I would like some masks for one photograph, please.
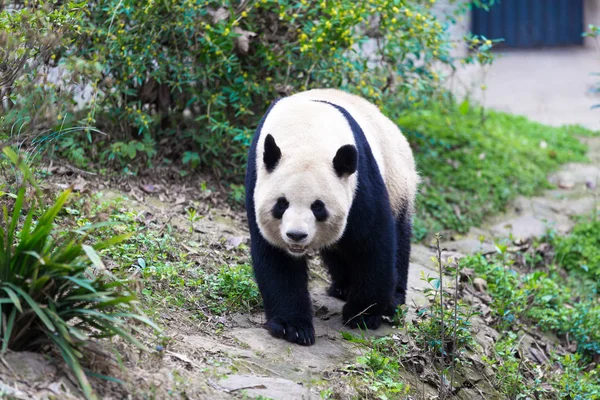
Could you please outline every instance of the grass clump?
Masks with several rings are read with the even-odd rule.
[[[356,335],[350,332],[342,332],[343,339],[361,346],[364,351],[361,356],[357,357],[355,364],[348,366],[347,371],[352,378],[352,384],[362,397],[369,398],[388,399],[403,398],[409,394],[411,387],[402,379],[401,372],[406,368],[401,364],[407,353],[407,347],[396,338],[388,336],[379,338],[367,338]]]
[[[487,281],[492,300],[490,304],[493,315],[496,319],[496,325],[502,330],[512,329],[520,324],[533,323],[543,330],[550,331],[576,342],[581,353],[592,356],[600,353],[600,333],[597,328],[600,324],[600,304],[594,292],[586,293],[581,289],[585,286],[573,282],[569,285],[565,285],[565,281],[558,268],[553,268],[549,272],[537,271],[522,274],[511,262],[506,262],[500,257],[489,260],[481,256],[465,258],[465,265],[474,269],[476,273]]]
[[[596,221],[580,221],[569,236],[561,237],[549,234],[543,243],[531,243],[526,251],[521,250],[513,257],[504,245],[497,245],[498,254],[486,257],[481,255],[466,257],[461,261],[465,266],[473,268],[477,276],[485,279],[488,285],[489,303],[495,325],[502,334],[490,355],[484,359],[496,371],[495,380],[497,388],[509,398],[524,398],[529,397],[582,399],[597,398],[600,394],[598,358],[600,354],[600,298],[598,294],[597,273],[599,267],[596,257],[597,249],[594,244],[598,238],[598,225]],[[537,366],[524,355],[527,349],[521,350],[522,335],[516,334],[520,329],[531,330],[533,326],[542,331],[550,332],[559,336],[563,350],[550,349],[549,362]]]
[[[52,343],[59,349],[67,365],[73,372],[86,398],[96,398],[82,365],[85,354],[85,344],[94,339],[119,336],[140,347],[145,348],[131,333],[140,329],[128,321],[135,320],[158,329],[154,324],[140,313],[136,306],[136,297],[131,292],[127,281],[115,279],[107,273],[97,252],[111,245],[126,239],[127,235],[111,237],[104,241],[88,245],[86,231],[94,227],[90,225],[76,231],[60,232],[54,226],[55,219],[66,203],[69,191],[65,191],[51,206],[45,209],[34,199],[26,202],[26,189],[21,187],[10,206],[4,205],[0,239],[0,335],[1,351],[38,350],[43,344]]]
[[[549,362],[544,366],[536,365],[525,356],[524,351],[521,347],[519,336],[515,333],[509,332],[496,343],[491,355],[481,358],[495,371],[494,378],[495,384],[499,391],[510,399],[540,398],[545,399],[570,399],[579,400],[596,399],[600,397],[600,366],[590,365],[580,353],[560,355],[551,353]]]
[[[215,274],[206,275],[202,289],[205,294],[208,306],[211,311],[216,314],[223,314],[227,312],[244,311],[254,310],[262,305],[262,299],[257,285],[254,279],[253,271],[251,266],[247,264],[232,266],[224,266]]]
[[[558,237],[554,238],[554,243],[556,254],[556,259],[559,264],[569,271],[576,274],[581,274],[600,283],[600,220],[591,220],[589,221],[584,221],[576,225],[570,235],[565,237]]]
[[[593,134],[579,127],[551,127],[530,121],[526,118],[499,112],[486,111],[486,119],[482,122],[480,110],[470,107],[468,103],[458,104],[436,103],[426,109],[402,114],[394,109],[393,103],[388,103],[384,108],[389,116],[398,124],[411,143],[420,173],[424,180],[418,199],[417,216],[415,223],[415,240],[422,240],[428,233],[447,229],[462,232],[480,224],[486,215],[500,211],[512,199],[519,195],[531,195],[548,186],[547,175],[562,163],[585,160],[586,146],[575,138],[582,133]]]
[[[510,332],[496,343],[492,351],[492,356],[482,356],[482,361],[486,362],[495,372],[495,382],[497,389],[509,399],[530,398],[538,398],[537,395],[543,390],[539,384],[533,384],[528,378],[533,377],[526,373],[529,371],[525,368],[526,358],[520,353],[519,340],[517,334]]]

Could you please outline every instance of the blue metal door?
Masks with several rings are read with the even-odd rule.
[[[584,40],[581,35],[584,29],[583,16],[584,9],[583,0],[499,0],[487,11],[474,7],[472,15],[472,32],[490,39],[504,38],[501,47],[524,48],[548,46],[582,45]]]

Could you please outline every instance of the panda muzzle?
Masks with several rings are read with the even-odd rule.
[[[297,244],[289,244],[288,246],[291,252],[296,253],[301,253],[305,252],[306,248],[305,246]]]

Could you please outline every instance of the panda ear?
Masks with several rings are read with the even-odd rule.
[[[282,154],[280,149],[277,145],[272,135],[268,134],[265,139],[264,146],[263,160],[265,164],[266,168],[269,173],[273,171],[280,159]]]
[[[339,148],[333,160],[333,165],[336,172],[339,177],[342,177],[346,175],[350,175],[356,172],[358,164],[358,151],[354,145],[345,145]]]

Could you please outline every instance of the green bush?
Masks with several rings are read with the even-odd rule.
[[[12,136],[22,140],[32,137],[39,132],[50,132],[61,129],[62,117],[72,108],[74,84],[78,84],[77,75],[64,75],[62,81],[57,85],[49,80],[48,74],[49,68],[56,66],[62,52],[71,45],[73,38],[69,35],[76,30],[76,22],[81,16],[85,2],[79,1],[61,2],[41,0],[24,5],[11,3],[13,8],[9,9],[0,1],[0,47],[2,51],[0,55],[0,142]]]
[[[12,211],[4,204],[0,233],[0,340],[2,353],[8,350],[36,350],[46,343],[53,343],[60,351],[66,363],[74,373],[86,398],[96,398],[81,363],[85,353],[84,346],[91,339],[119,336],[139,346],[145,348],[130,332],[140,329],[128,322],[133,319],[158,329],[154,324],[137,311],[135,295],[130,292],[127,281],[114,279],[106,272],[97,251],[123,240],[127,236],[116,236],[92,245],[86,244],[86,232],[94,227],[87,226],[72,232],[58,232],[54,226],[54,221],[66,202],[70,191],[66,191],[46,210],[34,199],[26,199],[26,189],[21,187],[11,203]],[[14,153],[5,149],[13,157]],[[22,215],[27,206],[28,212]]]
[[[570,235],[563,237],[555,237],[554,244],[556,252],[556,259],[559,264],[574,273],[582,274],[597,282],[600,282],[600,220],[577,223]]]
[[[449,53],[451,46],[444,21],[438,20],[430,10],[435,0],[371,0],[362,2],[321,0],[282,1],[266,0],[243,2],[236,6],[228,1],[185,0],[151,1],[142,5],[134,0],[101,0],[90,5],[77,30],[76,41],[68,56],[102,65],[102,78],[92,81],[93,95],[87,122],[111,134],[110,138],[94,136],[102,160],[128,166],[135,159],[154,160],[155,151],[159,151],[162,159],[179,161],[191,168],[198,166],[211,169],[218,175],[241,180],[247,145],[261,115],[275,98],[313,87],[338,87],[361,94],[381,104],[386,95],[402,100],[398,106],[405,108],[428,100],[438,90],[440,78],[433,69],[436,63],[452,63]],[[377,41],[377,48],[370,57],[360,52],[370,38]],[[71,141],[63,150],[65,155],[81,144]],[[482,42],[476,49],[486,50],[491,44]]]

